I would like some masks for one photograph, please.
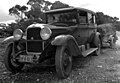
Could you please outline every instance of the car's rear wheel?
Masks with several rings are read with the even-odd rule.
[[[115,46],[114,38],[112,37],[109,43],[110,44],[110,48],[114,48]]]
[[[97,49],[98,48],[95,52],[96,57],[97,56],[100,55],[101,51],[101,47],[100,38],[98,41]]]
[[[16,62],[16,59],[15,61],[14,56],[12,52],[13,44],[12,44],[8,45],[8,46],[5,51],[4,62],[7,69],[11,72],[16,73],[20,71],[24,66],[24,64]]]
[[[97,56],[101,54],[101,42],[99,37],[95,37],[93,42],[92,45],[95,49],[96,48],[98,49],[94,52],[93,53],[92,55],[95,56]]]
[[[72,68],[72,57],[70,53],[70,51],[67,46],[59,46],[61,47],[57,47],[55,58],[56,71],[59,78],[64,78],[68,77],[71,72]]]

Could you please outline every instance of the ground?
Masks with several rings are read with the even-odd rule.
[[[98,56],[89,56],[85,58],[78,57],[78,58],[73,59],[73,67],[72,72],[68,78],[66,79],[58,79],[57,74],[56,76],[55,68],[53,66],[51,67],[43,65],[45,64],[37,65],[25,66],[23,70],[20,72],[16,74],[11,73],[7,70],[6,69],[4,65],[3,57],[4,51],[4,47],[2,46],[0,50],[0,83],[120,83],[120,32],[117,32],[118,38],[119,39],[116,43],[116,47],[114,49],[108,48],[104,48],[102,54]]]

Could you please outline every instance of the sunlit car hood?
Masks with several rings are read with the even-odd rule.
[[[41,29],[45,27],[49,27],[51,29],[57,29],[68,28],[66,27],[56,26],[47,24],[43,24],[35,23],[37,24],[32,24],[29,26],[27,27],[30,28],[36,27],[37,28],[41,28]]]

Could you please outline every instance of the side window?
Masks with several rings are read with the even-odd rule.
[[[94,24],[95,22],[95,15],[94,15],[90,13],[88,13],[88,23],[90,24]]]
[[[79,23],[82,24],[86,24],[87,22],[87,12],[81,11],[79,11]]]

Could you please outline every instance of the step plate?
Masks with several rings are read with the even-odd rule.
[[[90,49],[83,52],[82,53],[83,56],[85,57],[90,54],[97,50],[99,48],[90,48]]]

